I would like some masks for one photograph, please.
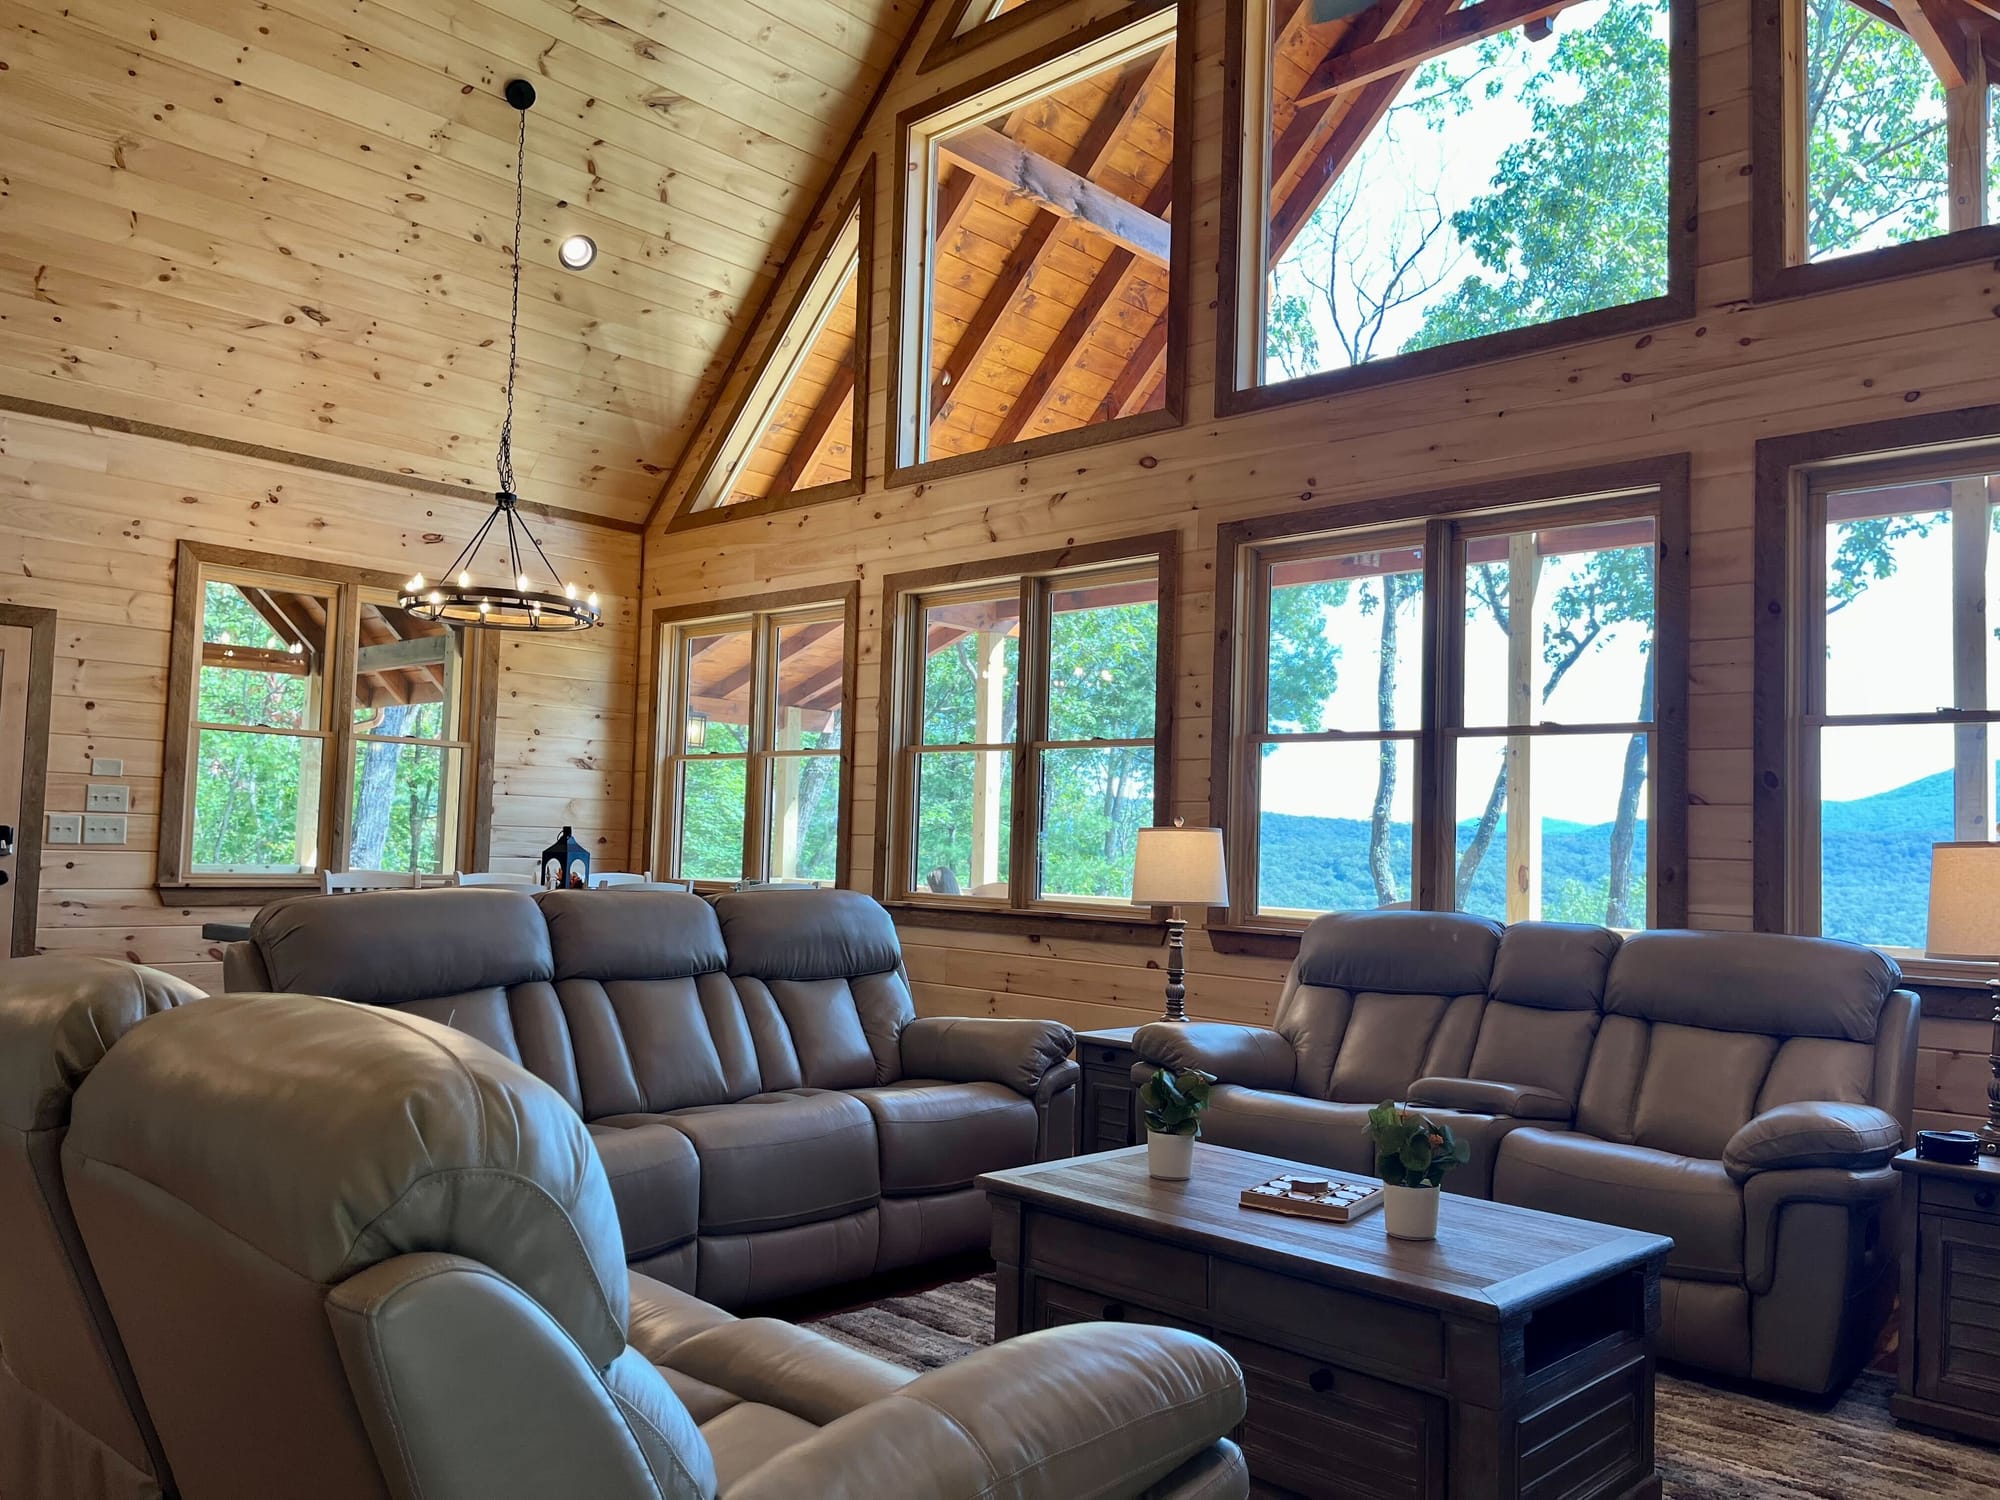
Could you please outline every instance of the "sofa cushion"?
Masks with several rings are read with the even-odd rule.
[[[1675,1243],[1666,1264],[1667,1274],[1691,1279],[1740,1282],[1743,1275],[1744,1219],[1741,1191],[1718,1162],[1594,1139],[1580,1134],[1530,1128],[1513,1131],[1499,1145],[1492,1192],[1496,1201],[1672,1237]]]
[[[704,900],[689,893],[616,889],[553,891],[537,898],[547,926],[555,979],[585,977],[605,981],[623,979],[660,980],[725,971],[728,957],[714,909]]]
[[[1495,1001],[1486,1006],[1467,1072],[1470,1077],[1544,1089],[1575,1106],[1601,1018],[1597,1009],[1551,1008]]]
[[[1004,1085],[993,1083],[958,1083],[908,1080],[887,1086],[853,1091],[874,1118],[878,1143],[882,1193],[890,1195],[934,1193],[969,1187],[980,1173],[1019,1165],[1034,1158],[1038,1122],[1032,1101]]]
[[[868,1108],[852,1095],[815,1089],[757,1095],[735,1103],[676,1111],[660,1117],[691,1139],[700,1158],[700,1229],[703,1235],[731,1235],[764,1231],[840,1217],[872,1206],[881,1195],[875,1128]]]
[[[768,1090],[800,1088],[849,1089],[890,1082],[900,1076],[899,1034],[914,1016],[914,1007],[900,971],[865,975],[852,981],[842,978],[765,980],[748,974],[734,978],[757,1054],[763,1086]]]
[[[1203,1116],[1201,1135],[1208,1143],[1351,1172],[1372,1173],[1374,1152],[1363,1130],[1370,1105],[1332,1102],[1220,1084],[1212,1091],[1210,1104]]]
[[[1481,996],[1367,992],[1354,994],[1350,1013],[1325,1091],[1327,1098],[1338,1102],[1370,1104],[1401,1097],[1416,1077],[1465,1075],[1484,1003]]]
[[[267,905],[254,917],[251,930],[274,990],[326,995],[367,1004],[396,1004],[420,998],[456,997],[555,976],[547,927],[532,895],[488,886],[430,890],[301,896]]]
[[[1841,941],[1774,934],[1695,931],[1661,931],[1637,933],[1623,943],[1612,963],[1604,1004],[1607,1012],[1721,1031],[1757,1032],[1780,1037],[1813,1036],[1872,1043],[1884,1002],[1900,981],[1900,969],[1878,951]]]
[[[820,1428],[780,1409],[753,1402],[738,1402],[703,1424],[700,1429],[712,1455],[720,1492],[724,1493],[751,1471],[795,1445],[815,1436]]]
[[[578,1073],[582,1112],[588,1120],[618,1114],[645,1114],[732,1101],[759,1092],[763,1085],[748,1019],[734,983],[718,971],[695,975],[652,979],[568,977],[556,986]],[[584,900],[615,892],[576,893]]]
[[[698,1156],[688,1137],[658,1120],[644,1117],[615,1117],[588,1125],[608,1177],[621,1224],[627,1260],[645,1259],[692,1239],[697,1234],[700,1175]]]
[[[1444,995],[1483,994],[1488,986],[1503,929],[1488,919],[1461,913],[1418,911],[1370,911],[1328,914],[1315,919],[1303,934],[1294,971],[1300,983],[1356,991]]]
[[[1585,925],[1536,921],[1516,923],[1506,928],[1498,946],[1488,992],[1496,1002],[1542,1009],[1597,1011],[1601,1006],[1611,961],[1621,945],[1619,935],[1604,928]]]
[[[714,907],[727,949],[729,973],[768,981],[846,979],[898,970],[903,962],[893,920],[882,906],[861,892],[838,890],[767,890],[729,893],[716,898]]]
[[[1671,1153],[1719,1160],[1732,1135],[1756,1113],[1756,1101],[1777,1051],[1777,1042],[1767,1036],[1654,1024],[1633,1113],[1633,1142]]]

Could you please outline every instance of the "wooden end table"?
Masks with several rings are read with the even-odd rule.
[[[1081,1070],[1078,1103],[1078,1154],[1085,1155],[1132,1146],[1139,1141],[1136,1123],[1137,1091],[1131,1080],[1131,1069],[1137,1058],[1131,1042],[1138,1027],[1096,1029],[1076,1033],[1076,1054]]]
[[[990,1173],[978,1179],[992,1203],[998,1286],[996,1338],[1070,1322],[1128,1320],[1182,1327],[1217,1340],[1244,1367],[1249,1413],[1239,1433],[1258,1496],[1486,1500],[1560,1494],[1570,1500],[1656,1500],[1662,1490],[1654,1459],[1654,1369],[1662,1271],[1670,1239],[1450,1194],[1441,1201],[1439,1239],[1424,1244],[1389,1240],[1380,1211],[1346,1225],[1242,1209],[1240,1191],[1298,1166],[1278,1159],[1198,1143],[1190,1182],[1152,1181],[1144,1147]]]
[[[2000,1442],[2000,1295],[2000,1158],[1984,1155],[1972,1166],[1922,1160],[1908,1151],[1893,1161],[1901,1176],[1901,1330],[1897,1390],[1890,1400],[1893,1413],[1899,1419],[1964,1434],[1988,1442]]]

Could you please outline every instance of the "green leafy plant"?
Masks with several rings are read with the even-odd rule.
[[[1448,1127],[1416,1112],[1400,1109],[1392,1102],[1385,1101],[1369,1111],[1365,1130],[1376,1148],[1378,1173],[1387,1185],[1440,1188],[1446,1171],[1469,1161],[1470,1149]]]
[[[1198,1132],[1200,1116],[1207,1106],[1215,1077],[1197,1069],[1185,1068],[1178,1071],[1161,1068],[1141,1087],[1140,1094],[1146,1125],[1154,1134],[1193,1135]]]

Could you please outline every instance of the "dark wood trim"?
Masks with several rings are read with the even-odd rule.
[[[854,580],[844,585],[804,587],[725,599],[658,606],[651,612],[649,634],[641,660],[651,664],[653,723],[650,735],[643,742],[647,753],[642,771],[641,841],[635,862],[663,873],[670,864],[660,840],[666,824],[660,805],[662,788],[658,771],[667,753],[662,739],[668,706],[661,687],[666,678],[661,647],[664,627],[705,620],[757,616],[816,606],[839,607],[843,615],[842,742],[840,752],[840,784],[837,802],[836,884],[844,888],[851,885],[852,869],[856,688],[859,654],[860,583]],[[635,739],[642,733],[635,718]]]
[[[1426,750],[1417,757],[1412,903],[1431,909],[1449,909],[1455,896],[1446,877],[1454,847],[1446,789],[1454,784],[1450,730],[1460,701],[1448,639],[1459,616],[1453,548],[1459,527],[1526,511],[1532,520],[1566,524],[1610,505],[1658,516],[1653,659],[1655,703],[1648,828],[1649,920],[1656,926],[1682,926],[1687,921],[1687,670],[1689,633],[1689,455],[1681,453],[1582,469],[1530,475],[1418,494],[1354,501],[1224,523],[1216,531],[1216,637],[1211,700],[1210,822],[1226,831],[1236,899],[1227,921],[1209,930],[1234,952],[1294,954],[1301,924],[1257,917],[1253,897],[1254,821],[1238,817],[1233,806],[1240,738],[1247,730],[1243,655],[1255,633],[1246,629],[1257,583],[1246,578],[1247,552],[1275,542],[1417,522],[1426,524],[1424,652]]]
[[[0,626],[26,628],[30,635],[19,823],[16,832],[14,866],[14,919],[9,941],[12,957],[30,956],[37,951],[38,919],[53,691],[53,674],[58,614],[57,610],[0,602]]]
[[[1248,212],[1246,160],[1252,141],[1238,132],[1245,105],[1242,82],[1249,44],[1247,0],[1228,0],[1228,60],[1225,68],[1223,185],[1217,308],[1215,403],[1217,416],[1272,409],[1340,393],[1446,372],[1610,337],[1643,332],[1692,317],[1695,313],[1698,83],[1697,0],[1671,0],[1669,139],[1668,289],[1659,297],[1270,384],[1243,384],[1246,373],[1238,368],[1237,350],[1245,309],[1238,306],[1245,217]]]
[[[875,896],[894,911],[949,912],[962,925],[1002,932],[1034,931],[1051,919],[1106,924],[1121,930],[1130,925],[1122,919],[1066,912],[1058,906],[1008,907],[992,911],[936,905],[906,897],[899,870],[901,841],[893,808],[901,799],[909,682],[903,660],[910,638],[909,603],[918,594],[991,580],[1034,580],[1053,574],[1126,562],[1154,561],[1159,582],[1154,743],[1155,821],[1163,824],[1173,817],[1177,721],[1180,533],[1165,531],[1002,558],[970,560],[884,576],[881,600],[882,650],[877,732]],[[1032,841],[1026,832],[1030,801],[1016,791],[1009,834],[1013,870],[1032,868]],[[1160,925],[1155,913],[1132,920],[1148,930]],[[1030,660],[1025,648],[1021,659],[1024,687]],[[1032,629],[1024,597],[1023,630]],[[1023,753],[1030,742],[1023,732],[1016,750]],[[1020,777],[1024,754],[1016,753],[1016,777]]]
[[[220,436],[0,393],[0,410],[43,419],[218,452],[381,486],[470,502],[491,509],[494,493],[467,486],[332,460],[300,452],[224,438]],[[640,521],[600,515],[523,498],[519,508],[534,518],[588,526],[636,535],[644,529]]]
[[[1760,302],[1814,294],[2000,258],[2000,225],[1981,226],[1817,262],[1789,263],[1785,168],[1793,123],[1788,117],[1784,39],[1785,6],[1801,0],[1752,0],[1751,104],[1752,108],[1752,298]]]
[[[1030,937],[1054,936],[1072,940],[1131,944],[1164,945],[1166,937],[1165,923],[1139,913],[1129,920],[1049,907],[1026,910],[1000,908],[989,911],[908,901],[884,903],[900,931],[913,928],[952,931],[978,931]]]
[[[954,0],[936,37],[914,71],[919,75],[933,71],[969,53],[980,50],[1010,35],[1024,26],[1076,4],[1078,0],[1032,0],[961,35],[954,34],[967,13],[980,0]]]
[[[1758,931],[1791,931],[1792,821],[1790,782],[1792,705],[1798,690],[1793,661],[1793,555],[1801,471],[1866,467],[1900,452],[1914,459],[2000,441],[2000,405],[1989,405],[1766,438],[1756,444],[1753,548],[1754,646],[1753,749],[1753,923]]]
[[[911,485],[1119,441],[1184,425],[1187,411],[1188,347],[1192,326],[1194,163],[1191,133],[1195,116],[1194,5],[1179,6],[1174,29],[1176,142],[1189,147],[1174,152],[1172,219],[1176,224],[1168,273],[1167,346],[1164,406],[1158,410],[1010,443],[999,447],[905,464],[901,458],[900,437],[906,392],[901,368],[906,338],[903,293],[913,272],[907,251],[911,188],[899,172],[892,203],[892,262],[888,352],[888,402],[885,412],[886,484],[893,487]],[[970,97],[1083,48],[1176,4],[1174,0],[1135,0],[1132,5],[899,113],[895,123],[896,161],[907,162],[914,125]]]
[[[182,869],[188,790],[190,735],[198,673],[197,633],[201,614],[200,579],[202,567],[275,574],[328,585],[340,594],[335,607],[350,622],[362,590],[399,593],[406,575],[307,558],[180,540],[176,548],[155,888],[181,905],[248,905],[301,889],[317,890],[317,879],[237,885],[192,880]],[[500,659],[495,631],[464,629],[463,660],[470,671],[471,721],[464,736],[470,743],[462,823],[455,859],[471,857],[479,870],[490,847]],[[344,848],[354,740],[351,718],[336,706],[355,669],[355,632],[347,630],[328,645],[325,678],[330,707],[325,724],[330,753],[321,788],[322,849]]]
[[[828,239],[795,292],[754,370],[749,374],[729,414],[701,451],[701,464],[668,525],[669,533],[728,520],[767,515],[814,504],[852,498],[865,491],[868,457],[870,366],[872,347],[876,205],[876,156],[868,156],[851,189],[823,227]],[[774,360],[785,332],[798,320],[827,253],[850,218],[859,215],[857,259],[854,361],[855,376],[850,435],[850,478],[729,506],[694,507],[718,465],[724,460],[760,381]],[[691,444],[660,493],[663,498],[678,480],[696,447]],[[730,366],[734,376],[740,363]]]
[[[1303,934],[1303,926],[1296,928],[1264,928],[1221,923],[1204,929],[1210,948],[1218,954],[1276,959],[1288,962],[1296,959]]]

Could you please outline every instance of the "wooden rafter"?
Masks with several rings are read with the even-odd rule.
[[[1362,47],[1336,49],[1318,66],[1295,100],[1300,110],[1327,101],[1339,93],[1373,81],[1404,72],[1461,47],[1564,10],[1580,0],[1482,0],[1479,4],[1426,18]]]
[[[1171,258],[1171,231],[1166,221],[988,127],[974,127],[938,142],[938,152],[970,171],[1053,214],[1086,227],[1164,268]]]
[[[851,424],[851,405],[857,382],[853,350],[851,346],[848,355],[836,369],[825,390],[803,424],[794,443],[773,479],[768,494],[774,497],[789,494],[800,488],[821,462],[844,428],[839,418],[847,412]]]
[[[1961,18],[1970,14],[1947,0],[1890,0],[1903,28],[1916,44],[1947,90],[1965,87],[1971,73],[1970,39]]]
[[[1107,393],[1103,407],[1106,420],[1116,420],[1144,409],[1146,397],[1155,386],[1165,359],[1169,318],[1162,316],[1140,342]]]

